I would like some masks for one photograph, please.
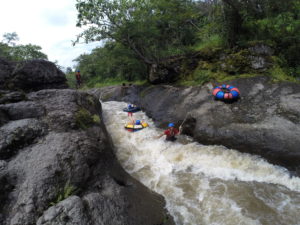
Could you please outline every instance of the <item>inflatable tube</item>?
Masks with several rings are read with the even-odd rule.
[[[132,112],[132,113],[142,110],[138,107],[133,107],[129,108],[127,107],[122,110],[125,112]]]
[[[136,125],[131,124],[127,124],[125,125],[125,129],[131,132],[133,132],[141,130],[144,128],[148,127],[148,124],[144,122],[144,123],[138,125],[134,124]]]
[[[213,94],[217,100],[223,100],[227,101],[234,100],[238,99],[240,95],[238,88],[228,85],[223,84],[222,86],[218,86],[213,89]]]

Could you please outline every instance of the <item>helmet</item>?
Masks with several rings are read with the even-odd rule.
[[[131,108],[133,106],[130,104],[128,104],[128,108]]]
[[[174,127],[174,123],[169,123],[168,127]]]
[[[77,72],[80,72],[80,70],[77,70]]]
[[[136,125],[138,125],[142,122],[140,120],[136,120]]]

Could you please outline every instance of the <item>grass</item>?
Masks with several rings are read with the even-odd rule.
[[[50,203],[51,206],[55,205],[71,196],[72,195],[76,194],[78,192],[77,188],[72,185],[71,186],[69,181],[68,181],[63,188],[64,189],[59,190],[56,198],[53,202]]]

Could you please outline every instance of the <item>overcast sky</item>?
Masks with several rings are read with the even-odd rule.
[[[46,54],[49,60],[53,61],[57,60],[59,65],[65,67],[73,67],[74,63],[72,60],[84,53],[88,53],[96,46],[100,43],[83,44],[79,44],[73,47],[71,41],[76,39],[76,35],[80,33],[81,29],[76,27],[77,13],[75,6],[77,0],[1,0],[0,9],[0,39],[3,40],[3,33],[9,33],[16,32],[20,39],[16,44],[34,44],[42,47],[42,52]]]

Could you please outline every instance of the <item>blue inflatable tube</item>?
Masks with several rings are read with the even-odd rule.
[[[132,113],[142,110],[138,107],[131,107],[129,108],[127,107],[122,110],[125,112],[132,112]]]

